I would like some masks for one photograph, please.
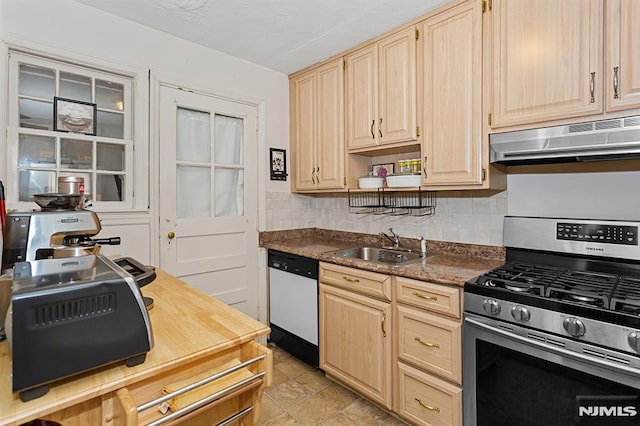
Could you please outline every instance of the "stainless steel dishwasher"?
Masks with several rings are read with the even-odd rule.
[[[280,347],[308,364],[318,367],[319,363],[318,338],[318,260],[273,250],[268,250],[269,279],[269,320],[271,329],[270,340]]]

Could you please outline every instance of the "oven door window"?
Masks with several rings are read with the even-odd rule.
[[[628,396],[633,400],[629,405],[637,406],[639,390],[574,369],[538,358],[479,339],[476,342],[476,376],[477,426],[517,425],[521,426],[556,425],[637,425],[640,414],[628,417],[612,416],[610,411],[602,412],[599,417],[578,416],[577,396]]]

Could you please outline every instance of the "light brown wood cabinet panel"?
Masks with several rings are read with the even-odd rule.
[[[398,391],[396,412],[402,417],[417,425],[442,426],[457,426],[462,425],[462,389],[442,380],[399,362],[397,368]]]
[[[420,53],[419,79],[421,87],[420,98],[422,105],[422,120],[423,186],[459,185],[482,185],[483,179],[482,169],[487,153],[482,147],[483,140],[482,127],[482,17],[481,1],[468,1],[428,18],[419,25],[422,36],[419,41]]]
[[[605,38],[605,71],[606,107],[607,111],[614,111],[635,108],[640,108],[640,47],[640,3],[636,0],[607,0],[605,12],[606,17],[605,26],[606,31]]]
[[[341,58],[319,66],[290,80],[290,96],[291,118],[290,128],[293,165],[292,170],[294,191],[309,191],[345,188],[344,154],[344,85],[343,62]]]
[[[398,357],[402,360],[452,381],[462,384],[461,330],[461,325],[459,321],[454,321],[415,309],[397,305]]]
[[[457,318],[461,318],[461,307],[462,293],[460,288],[453,287],[436,284],[403,277],[396,277],[396,300],[401,303],[412,305],[427,310]]]
[[[325,284],[321,280],[319,301],[320,311],[320,367],[327,373],[383,407],[391,408],[391,372],[392,368],[391,349],[391,304]]]
[[[322,283],[340,287],[352,291],[389,301],[391,300],[391,277],[387,275],[328,263],[321,262],[319,270],[319,281]]]
[[[347,147],[351,150],[401,142],[416,140],[416,30],[412,27],[386,37],[378,42],[364,47],[345,56],[346,66]]]
[[[491,127],[495,128],[514,125],[520,125],[602,113],[604,108],[603,93],[603,0],[493,0],[492,16],[493,82]]]

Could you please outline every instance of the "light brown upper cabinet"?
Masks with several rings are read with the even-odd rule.
[[[606,19],[605,24],[606,31],[605,40],[605,69],[606,81],[610,83],[605,86],[606,94],[606,111],[616,111],[640,107],[640,2],[636,0],[607,0],[605,12]]]
[[[491,122],[493,128],[596,114],[603,111],[603,7],[603,0],[493,0],[492,14],[493,24],[493,84]]]
[[[344,82],[343,59],[338,59],[319,66],[301,74],[292,76],[290,80],[290,101],[291,115],[290,132],[291,138],[293,187],[293,191],[311,191],[344,188]]]
[[[480,1],[470,0],[428,18],[419,25],[422,36],[419,42],[419,65],[420,99],[422,106],[422,126],[423,186],[459,185],[481,185],[483,180],[483,156],[487,153],[482,148],[482,10]]]
[[[416,117],[416,30],[412,27],[389,36],[377,42],[349,54],[345,57],[346,63],[347,146],[351,150],[375,147],[379,145],[417,140]]]

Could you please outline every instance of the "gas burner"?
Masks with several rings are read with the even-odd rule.
[[[487,279],[487,280],[481,283],[481,285],[488,287],[496,287],[499,286],[495,283],[494,283],[492,279]]]
[[[598,298],[590,296],[577,294],[569,294],[567,298],[572,299],[579,302],[590,304],[596,304],[599,300]]]
[[[517,284],[509,283],[511,284],[506,284],[505,283],[504,288],[515,292],[526,293],[531,293],[533,288],[532,286],[525,286]]]

